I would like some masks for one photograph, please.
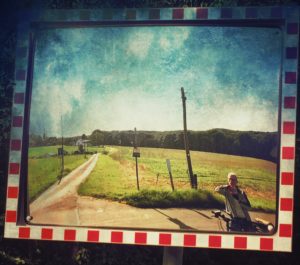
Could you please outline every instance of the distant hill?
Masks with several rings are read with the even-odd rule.
[[[223,129],[212,129],[205,131],[188,131],[190,150],[192,150],[237,155],[263,159],[275,162],[277,158],[277,152],[278,134],[275,132],[238,131]],[[178,149],[184,149],[183,135],[183,131],[137,131],[138,145],[141,147],[152,147]],[[79,138],[83,137],[86,139],[90,140],[90,145],[111,145],[132,146],[134,138],[134,131],[108,131],[94,130],[91,135],[70,137],[64,139],[64,143],[67,145],[74,145]],[[53,137],[43,137],[34,135],[30,135],[30,146],[35,146],[56,145],[61,143],[61,138]]]

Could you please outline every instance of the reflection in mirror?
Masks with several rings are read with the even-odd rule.
[[[31,103],[28,172],[31,223],[84,226],[203,231],[222,231],[248,233],[272,233],[276,224],[276,188],[278,165],[279,84],[281,57],[281,31],[276,28],[197,26],[171,26],[163,25],[154,27],[134,26],[119,26],[40,29],[36,31],[36,43]],[[184,135],[184,117],[187,129]],[[183,105],[182,90],[185,98]]]

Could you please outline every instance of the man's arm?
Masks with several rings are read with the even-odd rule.
[[[215,191],[223,195],[225,195],[227,191],[228,185],[219,185],[221,186],[217,186],[215,189]]]

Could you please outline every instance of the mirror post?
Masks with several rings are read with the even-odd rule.
[[[163,261],[162,265],[182,265],[183,257],[183,247],[164,247],[163,256]]]

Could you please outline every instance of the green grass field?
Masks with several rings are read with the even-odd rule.
[[[38,197],[45,190],[58,180],[61,173],[61,160],[58,156],[43,158],[33,158],[38,157],[48,154],[52,153],[56,154],[58,146],[47,146],[45,147],[35,147],[29,148],[28,172],[29,200],[31,201]],[[82,164],[87,161],[90,156],[78,155],[65,155],[64,158],[64,171],[63,175],[66,175],[76,168]],[[65,150],[69,152],[77,150],[77,147],[73,146],[65,146]]]
[[[141,156],[138,160],[139,164],[139,179],[141,192],[137,192],[137,188],[135,170],[135,161],[132,155],[132,147],[106,147],[107,155],[101,154],[95,168],[84,184],[80,184],[79,194],[83,195],[116,200],[124,200],[133,205],[145,207],[150,206],[157,207],[162,205],[166,207],[175,206],[181,206],[180,203],[187,199],[193,207],[197,204],[200,209],[205,203],[205,201],[210,200],[211,204],[206,204],[207,207],[211,206],[216,207],[224,199],[214,192],[214,188],[219,185],[226,184],[227,180],[227,174],[232,171],[237,174],[239,181],[239,186],[245,190],[254,209],[258,209],[266,211],[275,211],[276,205],[276,166],[274,163],[258,159],[220,154],[192,151],[191,155],[194,173],[198,175],[198,187],[199,191],[191,191],[188,177],[185,152],[182,150],[151,148],[140,148]],[[176,192],[172,194],[169,176],[166,164],[166,159],[170,159],[171,163],[173,179]],[[153,197],[157,203],[153,204]],[[161,204],[162,201],[170,203]]]

